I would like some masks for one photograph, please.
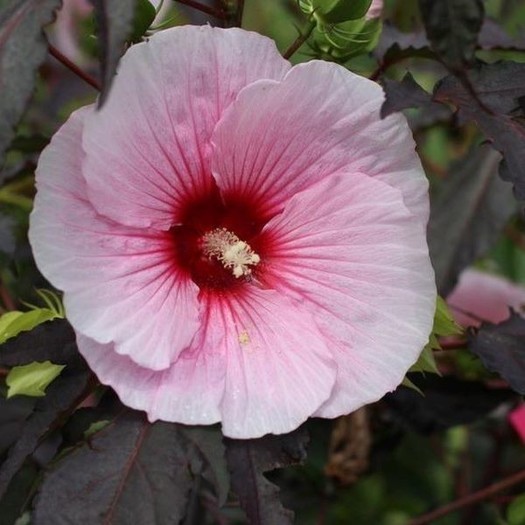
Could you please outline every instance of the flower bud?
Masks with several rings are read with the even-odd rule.
[[[351,20],[357,20],[365,17],[371,5],[372,0],[299,0],[299,4],[302,10],[307,14],[312,16],[320,25],[337,24]]]

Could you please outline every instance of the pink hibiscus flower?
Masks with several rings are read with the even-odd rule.
[[[449,305],[457,323],[463,326],[479,326],[482,320],[497,324],[508,318],[510,314],[510,307],[520,312],[525,304],[525,288],[514,283],[504,278],[486,273],[472,268],[464,271],[461,275],[457,285],[447,299]]]
[[[57,13],[56,21],[49,32],[49,38],[51,43],[61,52],[71,60],[80,64],[85,64],[89,61],[80,46],[78,37],[79,37],[81,23],[91,14],[93,7],[89,0],[65,0],[62,7]]]
[[[383,0],[372,0],[370,7],[366,15],[366,18],[370,20],[370,19],[379,18],[381,17],[383,9]]]
[[[160,32],[146,42],[133,46],[122,60],[109,99],[100,112],[89,106],[74,113],[42,154],[37,171],[37,193],[29,234],[37,262],[44,275],[64,293],[64,302],[82,354],[102,382],[112,386],[125,404],[146,411],[150,419],[205,425],[221,421],[225,436],[244,438],[291,431],[311,416],[333,417],[350,412],[395,388],[429,339],[435,304],[435,287],[425,237],[428,208],[427,183],[403,116],[378,117],[383,98],[381,87],[334,64],[315,61],[293,67],[279,55],[272,40],[243,30],[187,26]]]

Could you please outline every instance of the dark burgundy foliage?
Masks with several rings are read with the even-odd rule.
[[[0,6],[0,153],[0,167],[2,163],[2,157],[14,135],[13,129],[19,120],[33,91],[36,75],[36,69],[40,66],[47,56],[47,45],[41,28],[53,20],[55,11],[62,5],[61,0],[3,0]]]
[[[491,389],[478,382],[470,382],[451,377],[425,376],[421,374],[411,374],[411,380],[424,392],[424,396],[412,389],[402,386],[393,393],[386,396],[386,403],[394,413],[402,427],[412,429],[422,433],[431,433],[459,425],[472,423],[485,416],[503,403],[518,397],[511,389]]]
[[[496,325],[485,322],[478,330],[472,330],[469,334],[468,344],[470,351],[477,355],[488,369],[497,373],[503,377],[516,392],[525,395],[525,319],[516,312],[509,312],[510,316],[507,320]]]
[[[63,417],[67,416],[69,410],[73,410],[81,399],[88,385],[90,375],[87,370],[79,370],[73,367],[70,370],[66,369],[47,389],[46,396],[38,400],[35,404],[34,409],[24,422],[15,442],[8,452],[5,460],[0,467],[0,498],[4,495],[13,477],[23,465],[25,460],[33,453],[53,429],[61,425]]]
[[[302,504],[316,506],[316,523],[345,518],[324,513],[337,491],[323,473],[333,423],[311,420],[291,434],[250,440],[224,439],[219,426],[197,427],[147,421],[142,413],[123,407],[116,397],[93,377],[77,350],[74,331],[66,320],[54,320],[0,344],[0,372],[4,378],[10,367],[48,360],[66,367],[41,398],[16,397],[6,400],[3,378],[0,395],[0,525],[13,525],[25,511],[34,525],[90,524],[167,524],[252,523],[256,525],[291,525],[295,513],[283,506],[281,498],[298,514]],[[452,290],[461,271],[492,251],[513,217],[522,238],[523,223],[515,197],[525,199],[525,64],[501,59],[500,50],[525,50],[525,38],[510,35],[498,21],[485,16],[483,0],[420,0],[409,31],[393,16],[385,22],[370,76],[384,85],[383,117],[403,110],[418,140],[431,126],[455,138],[470,134],[467,148],[447,157],[455,160],[445,167],[424,163],[432,181],[429,245],[439,291],[444,297]],[[467,350],[459,350],[501,377],[496,388],[487,370],[468,381],[455,367],[457,363],[438,354],[444,377],[413,374],[409,377],[425,394],[401,387],[368,410],[359,434],[346,436],[351,454],[342,458],[351,463],[364,448],[372,457],[358,473],[377,474],[373,456],[378,444],[389,442],[384,455],[391,459],[400,438],[414,432],[434,435],[453,426],[483,422],[497,407],[514,405],[525,392],[525,319],[513,312],[507,321],[496,325],[486,323],[468,333]],[[15,139],[14,132],[35,89],[38,69],[46,79],[47,43],[42,30],[62,4],[61,0],[2,0],[0,4],[0,165],[7,164],[0,174],[0,191],[13,182],[22,186],[24,214],[6,198],[0,202],[0,303],[2,311],[25,306],[10,301],[33,298],[35,287],[46,285],[35,269],[25,234],[37,156],[48,142],[52,126],[34,129],[30,120]],[[107,98],[119,59],[127,46],[145,36],[156,14],[147,0],[93,0],[102,85],[99,104]],[[191,254],[194,231],[213,212],[223,221],[240,219],[224,212],[224,203],[207,201],[173,235],[179,249]],[[217,1],[217,23],[240,21],[245,2]],[[288,504],[288,495],[297,483],[313,501]],[[385,516],[369,510],[355,524],[385,523]],[[303,469],[286,469],[306,462],[309,429],[319,440],[312,443],[311,459]],[[378,493],[376,502],[397,509],[393,496]],[[358,499],[371,491],[357,486],[344,493]],[[242,226],[259,231],[265,221],[260,218]],[[500,60],[489,64],[482,61],[491,49]],[[195,277],[202,284],[210,269],[205,266]],[[202,4],[186,0],[186,15]],[[316,472],[316,482],[305,481],[308,467]],[[423,505],[438,505],[440,496],[433,494]],[[465,491],[465,479],[454,478],[459,492]],[[476,516],[463,515],[463,523],[478,523]],[[424,65],[413,74],[405,72],[415,63]],[[387,434],[389,425],[395,429],[395,444]],[[394,478],[402,484],[406,473],[397,471]],[[434,452],[428,447],[422,453],[426,461]],[[298,483],[291,473],[299,471],[304,477]],[[425,512],[420,499],[413,512]],[[429,478],[422,463],[422,484]],[[487,481],[494,474],[489,463]]]
[[[29,332],[23,332],[16,337],[7,341],[1,346],[0,359],[0,365],[9,367],[23,365],[36,361],[44,361],[49,360],[56,364],[75,364],[81,359],[76,348],[74,331],[66,320],[59,319],[41,324]]]
[[[220,431],[189,432],[181,425],[162,423],[149,424],[142,414],[130,411],[122,407],[121,412],[85,443],[68,454],[53,467],[46,475],[36,502],[34,517],[34,524],[55,524],[78,523],[94,524],[104,523],[125,524],[134,523],[157,525],[179,523],[184,517],[193,491],[197,491],[207,470],[213,471],[208,458],[209,453],[223,455]]]
[[[279,488],[267,479],[263,473],[276,469],[298,464],[306,460],[306,446],[308,442],[308,435],[303,427],[287,435],[279,436],[269,435],[257,440],[226,440],[227,451],[226,455],[231,476],[232,489],[238,494],[241,505],[253,525],[288,525],[293,523],[293,513],[283,507],[278,498]]]
[[[420,110],[418,117],[414,118],[408,115],[409,120],[413,129],[433,124],[440,121],[446,121],[450,119],[451,115],[450,109],[445,105],[434,101],[432,95],[419,86],[410,73],[407,73],[400,82],[386,78],[382,80],[384,90],[386,95],[386,99],[381,109],[381,114],[383,118],[390,114],[408,109],[416,108]]]
[[[472,63],[479,33],[482,27],[484,11],[482,0],[419,0],[420,7],[427,35],[432,47],[449,67],[459,71],[466,65]]]
[[[500,176],[513,184],[518,199],[525,199],[525,129],[520,101],[520,88],[515,83],[523,78],[524,69],[521,65],[509,63],[502,63],[468,72],[462,78],[447,77],[436,86],[434,97],[436,101],[449,103],[456,107],[461,120],[474,122],[494,147],[503,154],[504,160],[500,167]]]
[[[119,0],[118,2],[102,0],[91,0],[94,5],[100,43],[102,89],[99,101],[100,106],[103,104],[109,92],[114,74],[115,74],[118,62],[125,49],[125,45],[132,32],[137,0]]]
[[[444,297],[452,290],[461,271],[481,256],[485,255],[496,242],[506,224],[515,212],[517,207],[509,184],[502,181],[498,176],[499,154],[486,146],[476,147],[465,159],[452,166],[448,176],[431,200],[431,217],[428,230],[428,238],[431,258],[436,274],[436,280],[439,292]]]

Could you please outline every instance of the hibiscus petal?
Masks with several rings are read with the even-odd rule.
[[[38,190],[31,219],[29,237],[39,269],[55,286],[65,292],[64,299],[68,317],[75,329],[103,343],[116,342],[116,352],[128,355],[141,365],[155,369],[165,369],[191,341],[198,327],[198,289],[191,280],[182,278],[173,266],[173,252],[172,241],[166,232],[149,233],[115,223],[99,215],[86,198],[86,186],[81,174],[82,151],[81,138],[84,119],[91,113],[92,108],[74,113],[41,155],[36,176]]]
[[[308,418],[329,397],[335,382],[337,369],[325,337],[317,328],[309,310],[273,290],[251,287],[240,297],[225,297],[222,310],[226,335],[224,344],[227,360],[226,387],[221,407],[223,431],[228,436],[238,438],[254,438],[269,433],[279,434],[292,431]]]
[[[212,138],[214,153],[212,157],[212,170],[223,195],[243,195],[269,216],[282,210],[287,200],[295,193],[336,172],[359,172],[379,179],[402,190],[406,206],[418,216],[426,218],[428,212],[427,183],[417,156],[413,139],[404,117],[398,113],[381,120],[380,109],[384,99],[383,91],[377,84],[352,73],[339,65],[318,61],[313,61],[293,67],[282,82],[260,80],[243,89],[219,122]]]
[[[255,438],[269,432],[280,433],[291,431],[303,422],[329,397],[335,381],[336,367],[324,338],[309,315],[275,291],[253,288],[241,297],[212,298],[203,308],[202,326],[193,343],[168,370],[155,372],[140,367],[126,357],[113,352],[110,345],[104,346],[82,336],[78,338],[79,348],[101,381],[112,386],[125,404],[146,411],[150,420],[174,421],[189,424],[207,424],[222,420],[224,435],[236,438]]]
[[[227,31],[207,26],[174,28],[157,33],[146,42],[132,46],[123,58],[112,87],[112,93],[102,109],[87,119],[83,140],[86,157],[82,170],[88,182],[90,199],[98,211],[118,222],[131,226],[151,226],[166,230],[179,220],[183,202],[201,196],[214,184],[209,170],[210,136],[224,110],[242,88],[255,80],[263,78],[281,79],[290,66],[278,53],[273,41],[256,34],[233,29]]]
[[[350,412],[365,404],[376,400],[398,385],[427,342],[432,327],[436,294],[433,274],[420,217],[416,217],[406,209],[399,191],[376,179],[357,173],[332,176],[292,198],[287,204],[283,213],[270,221],[263,233],[270,251],[264,260],[269,277],[267,284],[286,294],[303,301],[303,308],[312,310],[322,332],[332,341],[334,357],[339,367],[337,382],[331,397],[315,414],[325,417],[333,417]]]
[[[154,371],[139,366],[129,358],[116,353],[112,344],[104,345],[77,333],[77,343],[80,351],[93,371],[102,383],[112,386],[124,404],[133,408],[146,411],[150,421],[161,420],[186,424],[212,424],[221,420],[219,405],[224,389],[225,361],[223,352],[198,353],[189,357],[181,356],[168,370]]]

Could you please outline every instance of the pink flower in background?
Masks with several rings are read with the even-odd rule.
[[[381,87],[332,63],[314,61],[291,68],[268,38],[240,30],[187,26],[160,32],[147,42],[133,46],[123,58],[109,98],[100,112],[90,106],[74,113],[42,154],[37,172],[37,192],[29,236],[41,272],[63,292],[68,318],[76,331],[79,349],[101,381],[112,386],[126,405],[147,411],[149,418],[193,424],[222,422],[224,434],[241,439],[291,431],[310,416],[335,417],[377,400],[398,385],[428,340],[435,307],[435,287],[425,237],[428,208],[427,183],[414,149],[413,140],[403,116],[378,117],[383,98]]]
[[[83,31],[82,24],[92,15],[93,9],[93,5],[90,0],[63,0],[62,8],[58,11],[55,23],[51,27],[47,34],[51,44],[55,46],[61,53],[77,64],[88,65],[92,60],[82,49],[79,38]],[[161,13],[158,13],[155,23],[160,22],[169,6],[169,2],[164,2]],[[161,0],[149,0],[156,10],[160,6]]]
[[[503,278],[473,269],[468,269],[461,274],[458,284],[446,299],[456,320],[461,326],[479,326],[482,320],[494,323],[500,323],[509,317],[509,307],[520,311],[525,303],[525,288]]]
[[[366,18],[370,20],[372,19],[379,18],[381,17],[383,9],[383,0],[372,0],[370,7],[366,15]]]
[[[85,64],[87,59],[79,43],[79,36],[81,33],[81,23],[91,14],[93,7],[89,0],[64,0],[62,8],[57,13],[56,21],[50,28],[49,35],[50,42],[61,52],[71,60],[79,64]]]

